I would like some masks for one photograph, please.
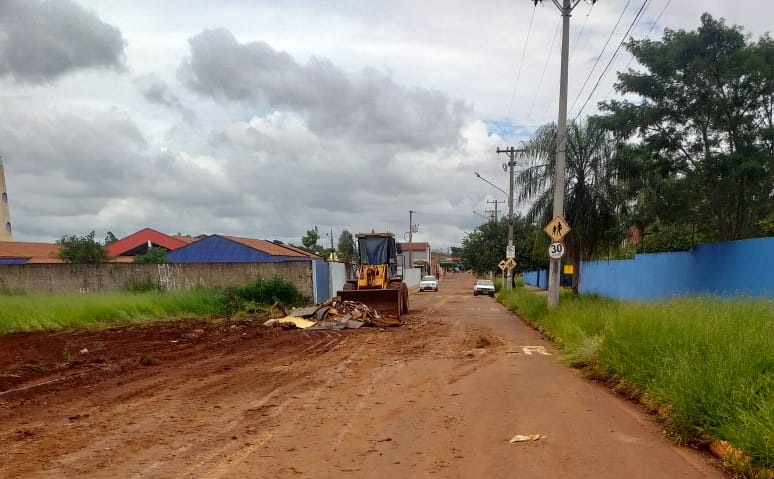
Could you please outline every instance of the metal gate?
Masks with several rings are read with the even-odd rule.
[[[329,298],[329,264],[321,260],[316,260],[312,262],[313,282],[314,302],[319,303],[323,302]]]

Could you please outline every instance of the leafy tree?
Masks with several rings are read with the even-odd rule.
[[[604,249],[608,244],[618,242],[622,234],[618,219],[626,210],[625,189],[620,186],[629,178],[623,172],[627,169],[629,156],[619,154],[619,144],[602,126],[598,121],[592,118],[584,124],[572,122],[568,125],[567,138],[565,184],[565,218],[573,230],[565,239],[569,257],[574,266],[573,287],[577,290],[581,260],[592,259],[600,249]],[[545,225],[551,220],[553,209],[553,198],[556,158],[557,127],[553,122],[539,128],[533,137],[523,144],[530,161],[527,168],[517,175],[515,182],[518,187],[518,201],[534,200],[526,216],[528,221],[537,225]]]
[[[64,236],[55,242],[62,247],[58,254],[58,258],[70,263],[87,264],[94,264],[108,262],[109,258],[109,254],[98,241],[95,240],[95,232],[91,231],[90,233],[84,236]]]
[[[738,26],[728,27],[723,21],[704,13],[699,29],[690,32],[666,30],[662,41],[641,40],[629,42],[627,48],[646,71],[620,73],[616,89],[621,93],[635,95],[643,99],[635,103],[627,101],[612,101],[601,106],[608,113],[604,123],[620,137],[636,139],[643,180],[637,204],[638,213],[647,223],[666,224],[695,223],[701,232],[718,241],[740,239],[761,234],[759,223],[774,206],[771,194],[774,184],[774,40],[767,36],[750,43]]]
[[[146,254],[134,256],[133,263],[148,264],[160,264],[169,263],[169,260],[167,256],[167,250],[162,247],[151,247],[147,249]]]
[[[342,261],[349,262],[358,257],[357,249],[354,237],[348,230],[343,229],[338,239],[337,250],[338,257]]]
[[[104,242],[104,245],[108,245],[114,242],[118,241],[118,239],[113,233],[109,231],[106,235]]]
[[[462,253],[462,247],[452,246],[450,248],[450,255],[454,257],[459,257]]]
[[[489,221],[479,226],[464,238],[460,254],[463,263],[477,275],[483,275],[491,271],[499,271],[498,263],[505,258],[505,249],[508,242],[508,218],[503,218],[499,221]],[[546,261],[545,248],[542,256],[535,255],[534,247],[537,229],[524,218],[517,215],[514,219],[514,243],[516,247],[516,253],[517,271],[522,271],[545,267]]]
[[[324,256],[326,250],[318,244],[319,239],[320,237],[317,225],[315,225],[314,229],[306,231],[306,236],[301,238],[302,248],[317,255]]]

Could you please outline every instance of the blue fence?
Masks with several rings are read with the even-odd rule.
[[[609,298],[625,300],[652,300],[680,296],[709,294],[723,296],[763,296],[774,297],[774,237],[698,245],[689,252],[638,254],[634,259],[603,261],[581,262],[579,293],[595,293]],[[547,288],[547,270],[525,272],[523,276],[525,284]]]
[[[667,298],[671,296],[708,294],[726,296],[774,296],[774,238],[760,238],[756,239],[699,245],[689,252],[641,254],[630,260],[582,262],[579,289],[579,293],[596,293],[609,298],[629,300]]]
[[[527,271],[523,273],[523,282],[526,284],[542,288],[547,290],[548,280],[548,270],[533,270],[531,271]]]
[[[329,264],[321,260],[314,260],[312,263],[313,266],[312,271],[313,276],[312,278],[314,295],[313,300],[316,303],[322,303],[330,297],[329,279],[330,275],[329,268]]]

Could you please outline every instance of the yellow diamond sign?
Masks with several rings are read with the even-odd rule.
[[[505,269],[507,264],[506,260],[501,260],[498,265],[500,269],[504,270]]]
[[[505,269],[511,270],[512,269],[516,267],[516,263],[514,260],[514,259],[509,258],[505,263]]]
[[[557,242],[561,241],[564,237],[572,229],[561,216],[557,216],[552,219],[544,229],[544,230],[552,240],[553,242]]]

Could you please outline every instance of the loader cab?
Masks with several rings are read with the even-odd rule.
[[[398,276],[398,266],[397,245],[393,233],[373,233],[357,234],[359,257],[359,265],[389,265],[389,276],[394,277]]]

